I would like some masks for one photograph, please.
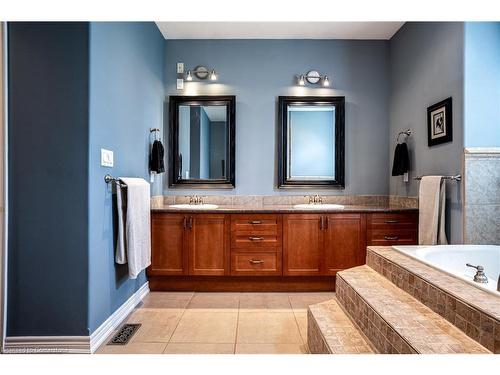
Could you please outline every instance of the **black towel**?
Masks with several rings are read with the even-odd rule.
[[[409,158],[407,144],[405,143],[397,144],[395,149],[393,165],[392,172],[392,176],[403,175],[408,172],[409,168]]]
[[[161,173],[165,172],[164,161],[164,148],[160,140],[155,140],[152,147],[150,158],[150,171],[152,172]]]

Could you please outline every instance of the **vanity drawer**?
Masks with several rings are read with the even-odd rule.
[[[231,275],[238,276],[251,275],[249,276],[270,275],[282,275],[282,267],[281,252],[279,251],[268,252],[254,251],[235,251],[231,253]]]
[[[418,234],[417,230],[413,229],[377,229],[368,231],[368,245],[377,246],[405,245],[413,245],[417,244],[418,240]]]
[[[281,235],[279,236],[276,234],[267,234],[262,232],[244,233],[238,232],[234,233],[234,231],[231,235],[231,248],[262,248],[269,247],[273,248],[281,246]]]
[[[370,214],[368,220],[368,228],[373,230],[378,229],[385,229],[389,228],[400,229],[413,229],[418,227],[418,213],[412,213],[382,213]]]
[[[238,235],[243,234],[249,235],[257,233],[264,234],[276,234],[281,233],[281,215],[269,215],[263,214],[241,215],[232,215],[231,220],[231,232],[237,233]]]

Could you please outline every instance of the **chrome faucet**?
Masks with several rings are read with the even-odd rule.
[[[500,292],[500,275],[498,276],[497,287],[497,291]]]
[[[485,284],[488,283],[488,279],[484,272],[484,267],[480,265],[475,266],[471,264],[467,263],[466,266],[473,268],[475,268],[477,271],[474,277],[474,282]],[[498,289],[498,284],[497,287]]]
[[[304,197],[308,198],[308,203],[311,204],[322,204],[323,201],[322,197],[317,194],[313,196],[313,195],[306,196]]]
[[[205,202],[203,202],[203,197],[199,196],[195,194],[191,196],[189,196],[189,204],[192,205],[201,205]]]

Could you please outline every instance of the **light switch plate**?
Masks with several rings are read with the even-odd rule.
[[[101,166],[108,167],[113,167],[114,163],[114,158],[113,151],[101,148]]]
[[[177,63],[177,74],[181,74],[184,73],[184,64],[182,63]]]
[[[176,86],[178,90],[182,90],[184,87],[184,80],[182,79],[177,79],[177,84]]]

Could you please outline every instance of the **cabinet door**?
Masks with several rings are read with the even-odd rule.
[[[228,215],[220,214],[195,214],[188,217],[188,242],[189,264],[189,275],[222,275],[229,274],[229,233],[230,224]]]
[[[327,215],[324,227],[324,266],[323,273],[326,275],[334,275],[338,271],[360,265],[365,264],[366,250],[366,216],[363,214],[355,214],[343,213],[341,214],[333,214]]]
[[[284,215],[283,228],[283,274],[291,276],[308,275],[321,275],[321,262],[323,238],[323,232],[321,229],[321,215],[313,214],[292,214],[288,215]]]
[[[177,214],[162,214],[154,213],[151,218],[152,248],[152,263],[148,270],[148,275],[183,275],[187,274],[187,268],[188,264],[187,253],[185,250],[185,229],[186,219],[185,215]]]

